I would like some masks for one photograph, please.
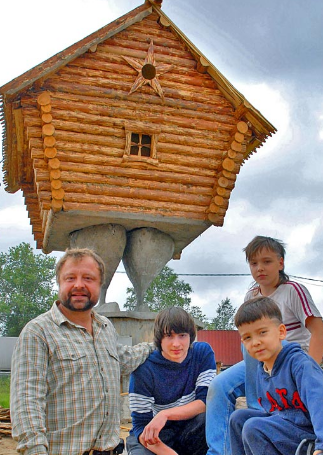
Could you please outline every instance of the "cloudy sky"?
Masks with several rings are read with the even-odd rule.
[[[164,0],[162,9],[201,51],[229,80],[279,131],[245,163],[237,179],[223,228],[211,227],[184,250],[180,261],[172,261],[168,264],[179,274],[244,274],[249,272],[241,249],[256,235],[269,235],[283,240],[287,246],[286,271],[291,275],[319,280],[323,280],[322,254],[323,246],[323,2],[315,0],[226,0]],[[43,0],[12,0],[1,5],[0,55],[0,86],[141,4],[144,0],[58,0],[49,3]],[[180,276],[193,287],[192,303],[200,306],[207,317],[214,317],[217,304],[228,296],[236,307],[241,304],[252,277],[206,277]],[[21,193],[7,194],[0,186],[0,252],[23,241],[35,246]],[[112,281],[107,297],[107,301],[116,301],[122,306],[126,299],[125,288],[131,285],[125,274],[117,273]],[[323,314],[323,282],[302,280],[306,284],[319,308]]]

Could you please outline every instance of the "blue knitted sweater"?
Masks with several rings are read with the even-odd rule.
[[[195,342],[189,350],[187,356],[182,363],[173,362],[164,358],[161,353],[157,350],[150,354],[147,360],[133,372],[130,379],[129,396],[133,428],[132,432],[138,437],[142,432],[144,428],[157,413],[164,409],[170,408],[187,404],[196,400],[202,400],[205,404],[208,386],[216,374],[216,366],[214,352],[208,343],[202,342]]]

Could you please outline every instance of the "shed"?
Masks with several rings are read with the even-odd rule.
[[[70,233],[89,226],[111,223],[122,225],[129,231],[143,227],[153,227],[171,236],[174,241],[174,258],[179,258],[183,248],[212,225],[222,226],[240,167],[276,129],[232,85],[161,10],[161,1],[146,0],[142,5],[28,71],[0,88],[0,105],[3,128],[3,165],[5,189],[11,193],[22,190],[37,247],[46,252],[65,250],[69,245]]]
[[[241,348],[241,338],[237,330],[201,330],[197,332],[197,341],[204,341],[210,344],[215,354],[216,361],[221,363],[224,368],[231,366],[237,363],[243,359]]]
[[[15,345],[17,341],[18,337],[2,337],[1,335],[0,340],[0,349],[1,353],[0,360],[0,374],[3,373],[9,373],[11,369],[11,360]]]

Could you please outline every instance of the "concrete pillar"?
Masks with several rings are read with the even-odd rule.
[[[148,307],[143,302],[146,291],[156,276],[160,273],[163,268],[172,257],[174,250],[174,241],[169,235],[153,228],[140,228],[129,232],[127,236],[127,243],[122,260],[128,276],[133,285],[137,298],[137,302],[136,311],[147,311]]]
[[[106,269],[105,281],[101,289],[99,305],[105,304],[106,291],[119,264],[123,255],[126,243],[126,230],[122,225],[108,224],[101,224],[88,227],[81,229],[70,234],[70,244],[71,248],[89,248],[95,251],[104,261]]]

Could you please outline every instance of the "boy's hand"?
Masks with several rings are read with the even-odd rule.
[[[161,411],[154,417],[144,429],[142,433],[139,438],[141,444],[145,446],[149,445],[153,445],[158,443],[161,442],[159,438],[159,434],[161,430],[165,425],[167,421],[167,417],[164,415],[163,411]]]
[[[313,454],[314,455],[322,454],[323,452],[323,450],[315,450]]]
[[[146,448],[156,455],[178,455],[178,453],[173,450],[173,449],[166,445],[162,442],[152,445],[148,445]]]

